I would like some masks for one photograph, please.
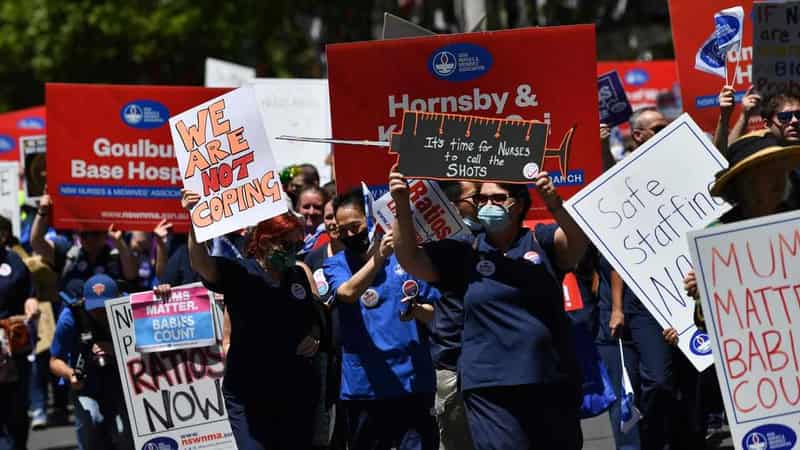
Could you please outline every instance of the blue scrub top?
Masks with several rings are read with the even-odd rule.
[[[5,248],[0,248],[0,319],[15,315],[19,315],[24,314],[24,304],[26,300],[34,294],[29,271],[22,260],[16,253]]]
[[[523,228],[511,248],[504,254],[487,242],[485,234],[479,234],[473,244],[447,240],[429,244],[425,248],[437,270],[440,280],[437,286],[445,290],[464,293],[464,323],[462,353],[459,362],[461,385],[464,390],[488,387],[567,382],[580,386],[580,371],[575,360],[571,324],[564,310],[561,281],[550,262],[555,256],[554,237],[557,226],[541,225],[532,232]]]
[[[342,367],[341,400],[358,400],[381,399],[403,396],[413,393],[432,393],[435,389],[434,373],[428,340],[424,333],[424,327],[418,328],[416,320],[405,322],[400,320],[400,313],[407,307],[400,302],[404,298],[403,289],[404,284],[416,283],[419,290],[419,301],[432,302],[439,298],[439,293],[423,282],[414,279],[401,268],[393,254],[357,303],[349,304],[337,301],[336,305],[339,310],[342,352]],[[334,291],[363,266],[363,262],[346,250],[327,259],[324,264],[324,274]]]

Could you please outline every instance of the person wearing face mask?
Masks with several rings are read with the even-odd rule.
[[[414,449],[436,449],[436,424],[430,413],[435,387],[433,366],[425,328],[417,324],[430,321],[435,313],[431,302],[438,299],[438,293],[426,284],[411,277],[398,263],[393,254],[392,232],[388,233],[371,249],[362,193],[359,189],[336,199],[333,205],[341,241],[346,249],[325,260],[324,272],[334,292],[334,307],[338,309],[341,325],[342,365],[340,398],[344,408],[350,450],[383,448]]]
[[[213,257],[208,254],[204,245],[198,243],[193,230],[189,232],[188,248],[191,265],[208,288],[224,295],[231,325],[231,335],[223,387],[229,419],[238,448],[242,450],[285,449],[309,448],[311,444],[311,426],[314,406],[318,395],[311,360],[318,348],[321,329],[316,308],[317,292],[309,268],[295,258],[303,243],[303,226],[295,215],[286,213],[261,222],[253,228],[247,251],[249,257],[235,260],[224,257]],[[181,206],[190,211],[199,202],[199,194],[183,189]],[[269,367],[265,367],[262,356],[269,354]]]
[[[542,171],[534,181],[536,188],[558,224],[540,225],[533,230],[523,228],[523,220],[532,202],[526,185],[484,183],[476,199],[479,207],[478,217],[484,228],[470,243],[447,239],[417,247],[409,204],[409,190],[402,174],[393,171],[389,177],[391,194],[397,206],[397,221],[395,225],[395,250],[402,265],[410,274],[432,283],[442,291],[458,293],[464,300],[464,321],[461,353],[458,369],[474,449],[526,449],[535,448],[580,449],[582,445],[579,411],[581,400],[581,373],[575,357],[571,323],[564,310],[560,274],[573,269],[587,248],[588,240],[565,210],[548,174]]]

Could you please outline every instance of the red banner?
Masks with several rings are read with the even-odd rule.
[[[705,1],[683,0],[669,0],[669,6],[675,54],[679,77],[684,111],[688,112],[703,130],[714,133],[719,117],[718,95],[725,82],[723,78],[695,69],[695,59],[698,51],[715,30],[714,14],[724,9],[736,6],[742,6],[744,10],[744,20],[741,51],[735,49],[728,53],[726,63],[728,79],[732,79],[738,103],[752,82],[752,44],[753,22],[751,16],[753,0],[709,0]],[[738,117],[740,107],[733,115]]]
[[[54,227],[79,230],[106,229],[112,223],[125,230],[150,230],[163,218],[170,220],[178,232],[188,232],[189,218],[179,202],[182,179],[173,150],[168,121],[169,117],[222,94],[230,90],[195,87],[97,85],[48,83],[46,89],[48,134],[47,171],[48,191],[54,199]]]
[[[338,138],[389,140],[390,133],[400,131],[403,110],[453,113],[504,118],[513,117],[550,123],[546,149],[559,149],[561,141],[572,126],[577,125],[570,150],[547,159],[544,169],[552,174],[562,196],[568,198],[600,174],[601,168],[598,132],[597,86],[594,25],[571,26],[525,29],[331,45],[327,47],[333,135]],[[354,188],[363,180],[378,194],[386,188],[388,171],[397,157],[389,155],[385,149],[337,145],[334,152],[337,187],[340,192]],[[534,205],[529,215],[532,219],[550,216],[535,194]]]
[[[13,111],[0,114],[0,161],[20,161],[19,146],[19,138],[23,136],[45,134],[45,107],[36,107]]]
[[[658,95],[671,91],[677,83],[677,72],[675,62],[671,60],[659,60],[655,61],[597,61],[597,76],[612,71],[617,71],[622,81],[628,100],[634,111],[644,107],[653,107],[657,106]]]

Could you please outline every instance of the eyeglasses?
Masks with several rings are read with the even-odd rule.
[[[650,131],[654,134],[656,134],[661,131],[667,126],[665,125],[657,125],[652,127],[646,128],[635,128],[638,130],[645,130]]]
[[[793,117],[798,120],[800,120],[800,110],[795,110],[793,111],[785,111],[776,113],[776,117],[781,124],[787,124],[791,122]]]
[[[352,234],[357,234],[364,224],[359,221],[352,222],[345,224],[337,224],[337,227],[340,233],[344,235],[348,233],[348,232]]]
[[[484,205],[490,201],[494,204],[505,204],[509,200],[510,196],[505,193],[497,193],[488,195],[484,194],[477,194],[473,197],[475,202],[480,205]]]

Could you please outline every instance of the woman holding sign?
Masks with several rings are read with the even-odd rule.
[[[295,257],[303,246],[303,224],[292,214],[284,214],[261,222],[253,230],[248,249],[249,257],[236,260],[210,256],[203,245],[197,242],[193,229],[189,232],[188,248],[191,265],[209,289],[224,294],[231,322],[231,342],[227,358],[223,387],[229,419],[239,450],[286,449],[310,448],[312,416],[317,394],[311,358],[317,351],[321,332],[317,312],[317,291],[309,269]],[[182,206],[190,211],[197,203],[200,197],[194,192],[183,190]],[[270,361],[265,371],[264,360]]]
[[[587,239],[563,207],[547,172],[539,173],[535,181],[537,190],[559,225],[539,225],[532,231],[522,227],[525,215],[532,203],[526,185],[484,183],[476,199],[479,206],[478,217],[485,229],[471,242],[445,240],[417,247],[409,204],[409,191],[402,174],[393,171],[390,175],[390,190],[397,206],[397,222],[395,226],[395,250],[402,265],[409,273],[451,292],[460,292],[464,301],[464,327],[459,372],[470,429],[476,450],[516,448],[580,449],[582,445],[579,412],[581,400],[581,375],[575,358],[571,324],[564,310],[560,274],[573,269],[587,248]]]

